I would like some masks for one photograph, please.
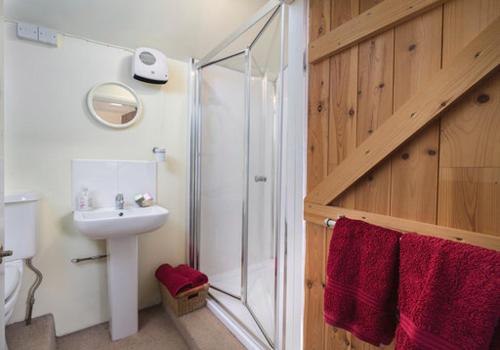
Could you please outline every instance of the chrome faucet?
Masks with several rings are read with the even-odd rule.
[[[123,210],[124,208],[124,197],[122,193],[118,193],[115,198],[115,208],[119,210]]]

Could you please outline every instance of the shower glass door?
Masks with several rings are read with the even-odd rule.
[[[245,94],[245,54],[239,54],[206,67],[200,70],[200,102],[201,106],[200,131],[201,135],[200,154],[199,241],[199,268],[208,275],[212,287],[237,298],[241,296],[242,281],[241,277],[242,245],[242,217],[245,176],[244,170]]]
[[[195,246],[190,252],[191,263],[209,276],[211,297],[237,320],[263,348],[275,348],[280,336],[277,319],[280,297],[285,293],[279,288],[284,268],[282,246],[281,206],[280,189],[282,185],[280,177],[281,162],[282,106],[281,102],[284,42],[283,36],[285,5],[277,1],[270,1],[262,10],[253,24],[238,36],[233,36],[196,65],[195,112],[191,131],[193,140],[191,156],[193,172],[191,178],[191,236]]]
[[[274,222],[276,215],[276,187],[277,145],[279,94],[279,83],[281,67],[281,13],[277,12],[251,45],[249,53],[250,76],[249,101],[249,166],[248,221],[247,284],[246,299],[248,308],[268,340],[272,342],[274,338],[277,264],[276,257],[276,228]]]

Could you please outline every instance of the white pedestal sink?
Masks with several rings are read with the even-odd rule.
[[[108,275],[108,295],[111,319],[110,328],[112,341],[124,338],[137,332],[138,326],[138,234],[149,232],[161,227],[166,221],[168,214],[168,210],[159,206],[154,206],[146,208],[133,208],[121,210],[110,208],[106,208],[87,211],[74,211],[74,221],[77,228],[84,235],[92,239],[107,239],[108,263],[107,267]]]

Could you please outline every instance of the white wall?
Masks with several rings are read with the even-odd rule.
[[[159,204],[169,209],[170,213],[167,224],[160,230],[140,237],[139,264],[140,306],[144,307],[161,301],[153,274],[156,267],[162,262],[179,263],[185,261],[185,223],[187,87],[187,64],[169,59],[170,77],[167,86],[157,87],[133,80],[130,75],[130,52],[77,39],[65,37],[61,48],[54,48],[16,38],[14,24],[6,24],[5,57],[5,128],[6,190],[29,189],[38,191],[42,196],[40,208],[40,238],[34,263],[44,273],[44,280],[36,295],[35,315],[54,313],[58,336],[108,320],[106,273],[105,261],[75,265],[70,262],[71,258],[87,256],[105,252],[104,242],[90,241],[76,231],[72,223],[71,204],[71,158],[153,160],[151,149],[155,146],[166,147],[169,161],[158,165],[158,194]],[[86,105],[86,94],[95,84],[108,81],[119,81],[129,85],[137,91],[144,105],[143,119],[129,129],[113,130],[96,123],[89,114]],[[12,321],[24,319],[26,293],[34,276],[28,271],[25,275],[24,286]]]
[[[79,1],[57,0],[5,0],[5,14],[7,18],[35,23],[93,39],[128,47],[137,47],[142,46],[159,48],[170,57],[185,59],[192,57],[201,58],[269,1],[267,0],[149,0],[145,1],[129,0],[91,0]]]

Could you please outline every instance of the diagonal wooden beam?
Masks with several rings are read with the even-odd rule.
[[[401,23],[409,20],[425,12],[442,4],[449,0],[386,0],[317,39],[311,42],[309,46],[309,63],[316,63],[340,51],[376,35]]]
[[[335,219],[340,216],[345,216],[351,219],[362,220],[380,226],[404,232],[415,232],[419,234],[447,239],[460,242],[467,243],[477,246],[500,251],[500,237],[492,235],[448,227],[441,226],[384,215],[337,207],[325,206],[313,204],[306,204],[304,208],[306,221],[320,225],[324,224],[325,219]]]
[[[446,68],[440,70],[428,83],[425,87],[418,92],[403,105],[345,160],[307,195],[306,202],[326,205],[332,201],[417,132],[435,118],[460,97],[487,75],[496,69],[500,64],[500,16],[465,47]]]

